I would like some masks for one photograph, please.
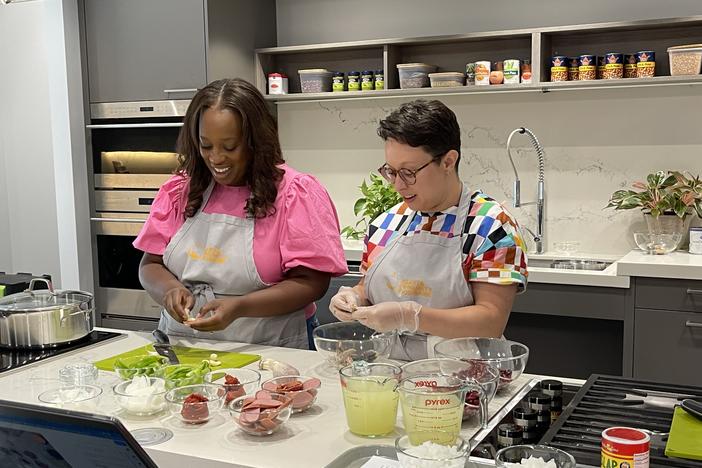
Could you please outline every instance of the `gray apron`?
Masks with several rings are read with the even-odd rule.
[[[203,195],[203,201],[195,216],[188,218],[167,246],[163,256],[164,265],[193,293],[195,304],[190,312],[190,317],[195,317],[200,309],[209,301],[228,296],[241,296],[270,286],[262,281],[256,269],[253,255],[254,219],[221,214],[210,214],[203,211],[215,186],[212,182]],[[283,315],[263,318],[244,317],[235,319],[225,330],[209,333],[204,332],[201,338],[305,349],[309,349],[305,314],[303,309]],[[176,321],[163,309],[158,328],[170,335],[196,336],[199,332]]]
[[[390,242],[379,255],[368,270],[364,281],[367,297],[372,304],[390,301],[415,301],[427,307],[442,309],[458,308],[474,304],[471,288],[463,273],[463,245],[465,240],[464,227],[468,214],[471,196],[465,184],[463,184],[455,222],[453,228],[453,237],[449,238],[425,232],[404,235],[408,230],[416,213],[411,213],[403,232]],[[434,356],[433,347],[443,338],[420,333],[404,333],[397,336],[392,349],[391,358],[406,361],[411,361]]]

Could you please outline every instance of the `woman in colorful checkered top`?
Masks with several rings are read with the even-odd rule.
[[[458,165],[460,158],[460,130],[455,114],[441,102],[417,100],[403,105],[379,123],[378,134],[385,142],[385,164],[378,170],[404,199],[372,222],[365,239],[362,267],[363,279],[353,288],[342,287],[332,299],[330,307],[333,314],[342,321],[356,320],[378,331],[400,331],[390,357],[409,361],[433,356],[433,345],[443,338],[468,337],[498,337],[502,335],[516,294],[527,287],[527,264],[526,249],[516,221],[499,203],[479,191],[471,191],[458,177]]]

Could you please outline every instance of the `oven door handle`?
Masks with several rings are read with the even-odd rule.
[[[86,128],[91,129],[114,129],[137,128],[157,128],[180,127],[184,126],[182,122],[159,122],[157,123],[142,123],[120,124],[90,124],[86,125]]]
[[[147,219],[129,218],[107,218],[91,217],[90,220],[96,222],[120,223],[144,223]]]

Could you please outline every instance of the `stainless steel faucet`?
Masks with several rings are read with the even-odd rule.
[[[507,142],[507,153],[515,175],[513,201],[513,206],[517,207],[536,204],[537,208],[537,224],[536,233],[527,227],[523,226],[532,236],[536,246],[536,252],[540,254],[543,253],[544,226],[545,221],[544,214],[544,198],[545,194],[544,183],[544,150],[534,133],[526,127],[521,127],[512,131],[509,136]],[[537,153],[538,158],[539,170],[537,190],[537,202],[522,203],[520,199],[520,181],[516,167],[511,154],[511,143],[513,136],[518,133],[525,134],[530,138],[531,142]]]

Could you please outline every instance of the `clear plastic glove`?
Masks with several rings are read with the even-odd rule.
[[[357,320],[368,327],[380,332],[386,332],[394,330],[401,332],[408,332],[415,333],[419,326],[419,314],[422,307],[419,303],[412,301],[406,301],[404,302],[385,302],[366,307],[359,307],[351,315],[352,319]]]
[[[333,315],[341,321],[349,321],[354,320],[350,314],[358,308],[361,305],[362,301],[360,297],[353,288],[345,286],[341,286],[337,294],[332,297],[329,308]]]

